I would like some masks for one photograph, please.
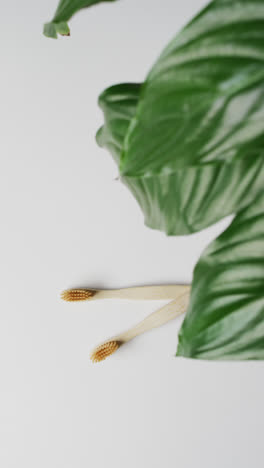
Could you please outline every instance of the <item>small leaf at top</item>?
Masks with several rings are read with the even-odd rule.
[[[44,25],[43,34],[48,37],[53,38],[57,38],[58,34],[66,36],[70,36],[70,31],[69,27],[67,23],[75,13],[82,9],[87,8],[98,3],[113,1],[117,0],[60,0],[56,11],[52,21]]]

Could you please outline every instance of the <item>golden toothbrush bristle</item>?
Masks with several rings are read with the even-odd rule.
[[[85,289],[68,289],[70,290],[66,290],[61,293],[61,298],[66,301],[70,302],[77,301],[83,301],[88,300],[95,295],[96,291],[95,290]]]
[[[102,360],[104,360],[109,356],[113,354],[121,345],[121,342],[115,341],[110,341],[98,346],[92,353],[90,357],[93,363],[104,361]]]

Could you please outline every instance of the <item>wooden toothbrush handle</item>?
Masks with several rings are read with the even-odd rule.
[[[116,299],[139,300],[168,300],[177,298],[180,295],[190,291],[190,285],[159,285],[157,286],[147,286],[126,288],[122,289],[108,290],[99,290],[94,297],[94,300],[101,299],[106,299],[111,298]]]
[[[190,295],[189,291],[185,291],[170,303],[146,317],[143,321],[140,322],[134,327],[119,336],[119,341],[128,341],[135,337],[152,329],[159,327],[182,314],[187,310]]]

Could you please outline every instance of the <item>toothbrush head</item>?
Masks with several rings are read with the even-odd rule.
[[[66,290],[61,293],[61,298],[66,301],[70,302],[79,301],[83,301],[91,299],[96,293],[96,290],[88,289],[68,289],[70,290]]]
[[[104,361],[102,360],[104,360],[109,356],[113,354],[121,345],[123,343],[116,341],[108,341],[98,346],[92,353],[90,357],[93,363]]]

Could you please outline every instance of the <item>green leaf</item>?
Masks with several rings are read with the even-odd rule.
[[[172,41],[155,64],[136,97],[137,101],[124,118],[115,119],[114,130],[111,126],[113,108],[105,103],[106,125],[102,131],[108,139],[108,144],[102,136],[100,144],[109,147],[109,141],[116,139],[112,132],[119,134],[118,147],[118,158],[122,180],[132,192],[140,205],[145,217],[146,226],[161,230],[170,235],[181,235],[198,231],[247,206],[263,188],[264,178],[264,2],[260,0],[214,0]],[[122,111],[125,115],[125,95],[113,86],[105,95],[111,95],[117,106],[119,98],[122,102]],[[101,107],[104,103],[104,93],[101,98]]]
[[[178,356],[203,359],[231,359],[235,360],[264,359],[264,193],[247,208],[238,214],[228,229],[208,247],[195,268],[190,303],[186,317],[179,335]]]
[[[172,173],[180,167],[214,163],[219,160],[231,162],[240,159],[259,148],[263,148],[264,137],[264,0],[215,0],[172,41],[155,64],[147,78],[143,88],[136,114],[131,124],[126,139],[122,161],[121,170],[124,175],[153,175],[163,173]]]
[[[56,11],[52,21],[44,25],[43,34],[48,37],[53,38],[57,38],[57,34],[69,36],[71,32],[67,23],[75,13],[82,9],[87,8],[98,3],[113,1],[117,0],[60,0],[59,4]]]
[[[263,188],[264,174],[263,151],[252,158],[248,157],[234,163],[225,163],[219,162],[213,165],[207,165],[199,167],[192,167],[180,169],[171,174],[147,177],[140,176],[134,177],[123,176],[122,180],[133,193],[144,213],[146,225],[152,228],[163,230],[169,235],[178,234],[186,234],[203,229],[207,225],[212,224],[221,218],[236,211],[254,200],[256,196]],[[123,143],[129,124],[130,118],[136,108],[141,87],[137,85],[124,85],[112,86],[101,95],[99,101],[105,116],[105,125],[98,131],[97,140],[100,145],[109,149],[118,165],[121,157]]]
[[[44,25],[43,34],[48,37],[53,38],[57,38],[57,34],[59,34],[65,36],[69,36],[70,34],[70,30],[67,23],[65,22],[61,22],[59,23],[48,23]]]
[[[141,86],[140,84],[132,84],[128,83],[113,86],[104,91],[99,98],[99,105],[104,113],[105,123],[97,132],[96,139],[99,146],[106,147],[111,153],[115,161],[119,166],[121,156],[124,138],[129,126],[130,120],[134,116],[139,97]]]

